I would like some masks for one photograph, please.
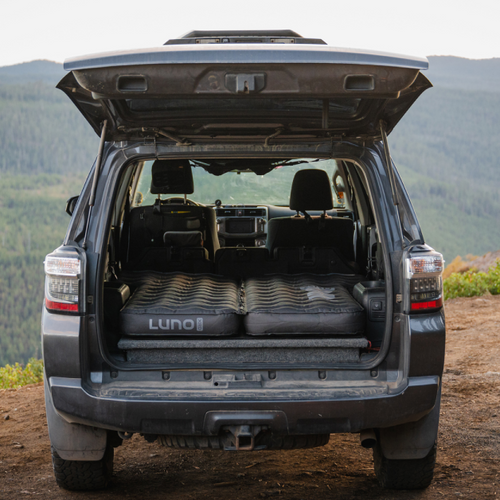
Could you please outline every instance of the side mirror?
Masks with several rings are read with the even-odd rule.
[[[344,193],[345,191],[343,180],[339,172],[336,172],[333,178],[333,186],[334,190],[337,195],[337,197],[340,193]]]
[[[343,207],[345,206],[345,196],[344,198],[345,189],[344,182],[340,172],[336,171],[333,177],[333,188],[335,192],[337,199],[338,206]]]
[[[134,206],[140,206],[143,202],[144,198],[142,192],[138,191],[135,194],[134,202]]]
[[[66,203],[66,207],[65,210],[68,215],[72,216],[76,205],[78,201],[79,197],[80,196],[74,196],[70,198],[69,198]]]

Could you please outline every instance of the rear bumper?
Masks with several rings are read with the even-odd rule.
[[[222,425],[265,424],[276,434],[315,434],[349,432],[358,432],[363,429],[388,427],[418,420],[431,411],[435,404],[441,379],[436,376],[408,378],[408,385],[404,391],[395,395],[381,395],[374,397],[331,399],[303,399],[303,392],[290,390],[278,400],[260,400],[256,397],[236,400],[173,400],[139,397],[135,395],[99,396],[91,394],[82,387],[81,379],[72,378],[50,377],[49,384],[55,409],[66,421],[112,430],[152,434],[177,435],[217,435]]]

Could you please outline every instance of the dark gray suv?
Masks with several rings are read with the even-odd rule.
[[[429,66],[425,59],[380,53],[335,49],[316,39],[306,39],[292,31],[270,32],[194,32],[154,49],[92,55],[65,61],[68,73],[57,86],[70,98],[101,139],[97,157],[80,195],[68,201],[67,212],[72,216],[64,243],[45,259],[46,284],[42,328],[47,416],[56,478],[62,488],[81,490],[106,487],[112,472],[113,450],[134,432],[168,447],[231,450],[249,450],[308,448],[327,444],[331,433],[359,433],[362,446],[373,448],[375,472],[382,486],[397,489],[426,488],[431,482],[435,463],[445,339],[442,287],[443,257],[426,244],[404,186],[391,159],[387,136],[414,102],[431,84],[421,72]]]

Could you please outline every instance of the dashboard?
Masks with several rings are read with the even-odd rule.
[[[262,247],[266,245],[268,214],[268,207],[259,205],[224,205],[215,206],[217,226],[217,230],[221,246],[249,246]]]
[[[265,247],[267,238],[267,227],[270,219],[280,217],[291,217],[296,215],[296,211],[292,210],[288,207],[269,205],[223,205],[218,199],[213,207],[216,213],[217,230],[221,247],[239,246],[250,247]],[[352,212],[343,208],[326,211],[327,215],[331,217],[344,217],[353,218]],[[322,215],[322,211],[308,211],[309,215],[314,216]]]

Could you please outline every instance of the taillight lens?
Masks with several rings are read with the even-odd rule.
[[[408,287],[408,295],[409,299],[407,308],[409,312],[426,311],[427,312],[438,309],[443,306],[443,298],[442,273],[444,266],[444,261],[442,255],[434,251],[430,251],[417,255],[412,255],[406,259],[406,272]]]
[[[69,257],[47,256],[44,263],[46,276],[45,285],[45,304],[47,309],[54,312],[79,313],[81,308],[81,269],[82,267],[80,259],[76,257]]]

